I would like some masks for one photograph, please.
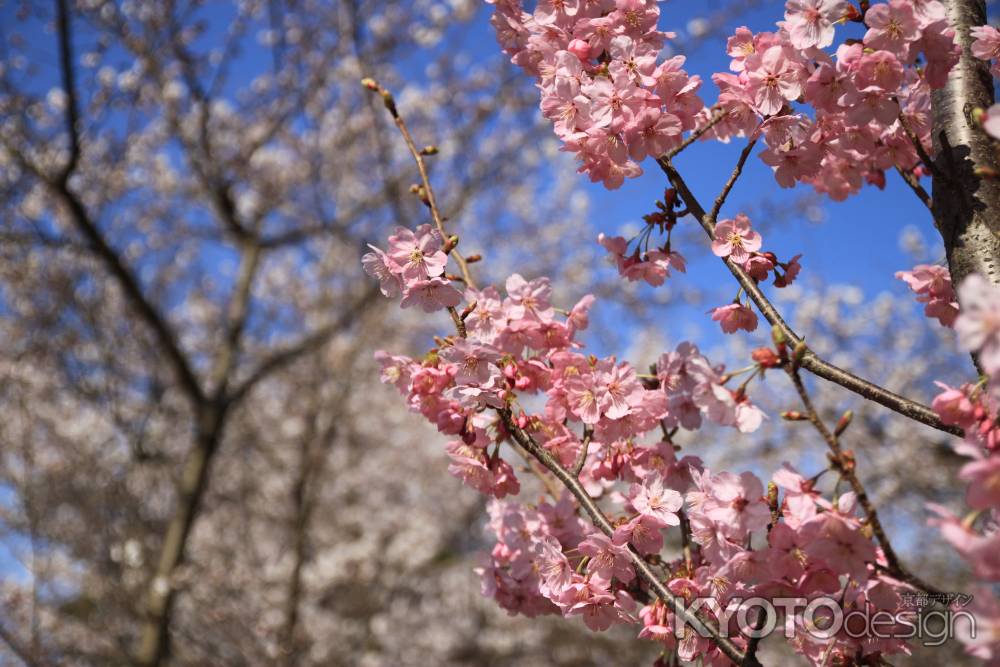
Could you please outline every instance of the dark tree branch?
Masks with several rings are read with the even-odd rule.
[[[10,632],[0,625],[0,639],[17,658],[27,667],[48,667],[48,663],[33,655],[31,650],[26,646]]]
[[[367,289],[364,294],[344,310],[336,320],[320,328],[300,341],[274,354],[260,363],[243,382],[225,397],[225,403],[231,406],[240,403],[256,384],[278,370],[294,362],[306,354],[321,347],[335,335],[346,328],[355,321],[362,311],[369,306],[371,301],[378,293],[377,285]]]
[[[177,342],[177,338],[166,320],[145,296],[136,277],[111,246],[89,215],[81,201],[69,187],[69,179],[78,163],[81,150],[78,129],[79,120],[72,50],[71,25],[66,0],[57,0],[57,7],[60,59],[66,106],[65,119],[70,142],[70,160],[55,180],[48,178],[22,158],[22,162],[43,180],[56,197],[65,205],[73,223],[86,239],[95,253],[115,279],[140,317],[152,330],[173,368],[184,391],[195,404],[204,401],[204,395],[197,377]]]
[[[76,96],[75,71],[73,59],[71,19],[66,0],[57,0],[57,26],[59,46],[60,67],[63,90],[66,96],[65,105],[65,120],[69,141],[70,156],[68,161],[56,181],[64,187],[79,162],[81,151],[79,135],[79,124],[78,101]]]
[[[927,208],[932,211],[933,209],[933,203],[930,195],[923,187],[915,175],[911,172],[905,171],[896,165],[896,170],[904,181]]]
[[[899,395],[847,371],[826,361],[808,349],[801,360],[801,366],[818,376],[841,386],[865,398],[921,423],[954,435],[962,435],[963,431],[956,427],[943,424],[935,412],[928,407]],[[791,345],[796,347],[803,339],[787,324],[780,313],[763,292],[755,280],[748,275],[743,267],[727,258],[721,258],[731,273],[770,324],[778,328]],[[674,188],[678,191],[691,213],[699,222],[709,238],[714,238],[714,222],[706,212],[671,162],[661,157],[658,162]]]

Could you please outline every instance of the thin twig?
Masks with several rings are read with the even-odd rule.
[[[579,477],[586,461],[590,444],[593,436],[593,427],[589,425],[585,426],[580,450],[572,467],[571,471],[574,476]]]
[[[628,556],[635,570],[661,600],[671,608],[677,616],[701,635],[709,638],[723,653],[737,664],[749,667],[759,667],[760,663],[754,657],[745,655],[728,637],[724,636],[715,623],[704,620],[688,610],[683,599],[676,596],[661,582],[650,566],[639,554],[629,547]],[[576,477],[559,463],[550,453],[516,425],[508,408],[497,410],[505,427],[519,445],[537,459],[566,487],[589,516],[596,527],[609,537],[614,533],[613,526]]]
[[[867,399],[880,404],[900,414],[944,432],[959,436],[964,435],[963,429],[944,424],[933,410],[922,404],[899,395],[826,361],[808,349],[801,360],[801,366],[816,375],[841,386]],[[721,259],[769,323],[778,327],[792,347],[803,340],[785,321],[780,313],[742,266],[728,258]],[[658,159],[659,164],[690,210],[710,238],[714,238],[714,224],[670,160]]]
[[[742,173],[747,160],[759,137],[755,136],[747,142],[747,144],[741,152],[738,161],[725,185],[715,201],[712,209],[709,215],[712,222],[715,223],[722,208],[729,194]]]
[[[710,130],[727,116],[728,112],[720,110],[704,125],[691,132],[680,144],[666,153],[658,159],[671,160]]]
[[[913,173],[902,169],[897,164],[896,169],[904,181],[927,208],[932,211],[932,199],[929,193],[923,187]]]
[[[388,90],[370,79],[366,79],[363,83],[367,87],[382,96],[386,108],[392,117],[402,136],[417,166],[421,179],[425,196],[425,202],[430,211],[436,227],[445,242],[449,238],[444,227],[444,219],[438,207],[422,152],[417,147],[403,118],[398,112],[394,99]],[[454,247],[450,253],[455,259],[466,285],[471,288],[475,289],[476,285],[469,270],[468,265],[463,256]]]
[[[882,525],[876,509],[854,469],[854,464],[844,452],[840,445],[838,435],[827,427],[819,415],[803,382],[795,363],[791,361],[785,363],[785,369],[790,378],[801,401],[809,421],[826,443],[831,453],[832,464],[843,479],[847,480],[855,494],[864,512],[866,524],[870,526],[882,549],[891,575],[924,591],[934,594],[939,593],[938,589],[927,584],[906,570],[902,565]]]
[[[930,172],[936,176],[951,180],[951,176],[941,172],[928,153],[920,140],[913,131],[906,120],[904,115],[901,111],[898,117],[900,125],[914,147],[920,159],[927,167]]]

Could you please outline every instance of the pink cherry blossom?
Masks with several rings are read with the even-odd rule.
[[[508,295],[509,303],[507,310],[509,316],[513,319],[529,318],[539,320],[550,319],[554,313],[550,301],[552,290],[549,279],[544,277],[535,279],[529,282],[518,274],[514,274],[506,280],[506,290]]]
[[[974,27],[970,29],[970,35],[974,40],[971,46],[972,54],[976,57],[985,60],[991,60],[1000,58],[1000,32],[995,27],[988,25]]]
[[[676,512],[683,506],[683,499],[680,493],[666,486],[663,479],[658,475],[654,474],[647,477],[641,485],[633,485],[630,492],[630,503],[640,515],[649,517],[665,525],[679,525],[679,519]]]
[[[848,10],[847,0],[787,0],[785,10],[785,28],[788,32],[791,44],[798,49],[807,49],[813,47],[823,48],[832,44],[834,36],[834,23],[843,17]]]
[[[745,472],[739,475],[727,472],[706,476],[707,483],[704,487],[704,497],[696,497],[694,510],[704,515],[710,520],[720,525],[727,536],[736,540],[743,539],[748,533],[766,527],[771,514],[763,497],[764,490],[760,480],[750,472]],[[688,499],[690,504],[692,497],[690,493]]]
[[[904,57],[910,44],[920,38],[920,27],[914,12],[913,3],[908,0],[891,0],[887,3],[873,4],[865,14],[865,23],[869,28],[864,38],[864,43],[867,48],[890,51]]]
[[[600,400],[602,413],[611,419],[619,419],[631,413],[632,409],[642,398],[643,388],[636,377],[635,372],[628,364],[621,364],[614,367],[608,371],[601,374],[600,381]]]
[[[629,521],[616,527],[613,538],[614,543],[619,545],[630,544],[641,554],[647,555],[659,552],[663,545],[663,537],[661,529],[666,527],[666,524],[650,514],[640,514]]]
[[[428,313],[450,307],[456,307],[461,301],[461,293],[448,282],[441,278],[430,278],[432,279],[416,280],[407,285],[401,304],[401,308],[408,308],[415,305],[419,306],[423,311]]]
[[[970,565],[976,577],[986,581],[1000,581],[1000,536],[995,527],[985,534],[979,533],[964,523],[946,508],[935,504],[928,504],[928,508],[938,516],[929,520],[929,524],[938,527],[942,535]]]
[[[876,560],[876,552],[871,540],[863,535],[859,524],[834,512],[824,512],[805,522],[801,528],[805,539],[804,552],[812,558],[824,561],[831,568],[848,573],[858,581],[865,581],[868,577],[868,565]]]
[[[441,251],[442,241],[439,233],[428,225],[420,225],[415,232],[402,227],[397,228],[395,234],[389,237],[389,246],[388,257],[397,265],[404,280],[411,281],[437,277],[443,274],[447,260],[445,253]]]
[[[730,257],[735,262],[743,264],[748,261],[750,254],[759,250],[762,243],[762,239],[759,233],[752,229],[749,219],[745,214],[738,214],[735,219],[728,219],[720,221],[715,228],[712,250],[715,255],[721,257]]]
[[[975,460],[963,466],[959,474],[959,478],[969,483],[966,496],[966,501],[970,508],[982,510],[1000,506],[1000,455],[994,453],[985,457],[979,455],[979,451],[975,449],[977,456]]]
[[[969,352],[978,353],[980,362],[987,373],[992,375],[1000,372],[1000,287],[994,285],[978,274],[971,274],[959,288],[958,293],[961,311],[954,324],[960,345]]]
[[[975,408],[966,391],[950,387],[937,381],[937,385],[944,390],[933,399],[932,407],[944,423],[959,426],[964,429],[971,427],[976,422]]]
[[[749,91],[760,114],[770,116],[778,113],[786,102],[797,98],[801,95],[804,71],[802,67],[792,60],[783,46],[772,46],[760,54],[754,54],[746,59],[746,68]]]
[[[936,265],[918,265],[909,271],[899,271],[894,276],[906,282],[917,295],[917,301],[925,304],[925,314],[929,317],[934,317],[943,325],[949,327],[953,325],[959,312],[959,306],[952,286],[950,274],[947,268]]]
[[[495,365],[499,360],[501,355],[498,351],[488,346],[472,342],[465,339],[458,339],[451,345],[442,349],[439,353],[441,359],[455,364],[457,370],[454,381],[459,384],[486,384],[492,376],[500,371]]]
[[[797,277],[801,269],[800,259],[802,255],[798,254],[786,263],[779,263],[779,265],[784,271],[783,275],[775,270],[774,285],[779,288],[783,288],[793,283]]]
[[[724,333],[733,333],[741,329],[751,332],[757,328],[758,319],[755,313],[749,307],[737,302],[718,307],[710,311],[712,315],[712,320],[719,321],[722,329]]]
[[[372,251],[362,256],[362,264],[365,271],[368,275],[379,280],[380,290],[384,296],[392,298],[400,295],[403,288],[403,283],[401,278],[394,269],[396,268],[386,254],[378,248],[369,244]]]
[[[1000,104],[994,104],[988,109],[982,122],[983,128],[989,135],[995,139],[1000,139]]]
[[[589,536],[577,547],[580,553],[590,558],[587,565],[587,572],[609,582],[613,578],[624,583],[630,582],[635,576],[626,547],[616,544],[604,534],[594,533]]]

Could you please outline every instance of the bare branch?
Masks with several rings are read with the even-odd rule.
[[[732,189],[741,175],[746,162],[751,152],[757,141],[757,137],[755,135],[747,144],[741,152],[736,165],[720,193],[715,200],[712,210],[709,216],[714,225],[717,220],[719,213]]]
[[[571,471],[574,476],[579,477],[586,461],[590,444],[593,436],[593,427],[587,424],[584,429],[583,437],[580,450],[574,463]]]
[[[27,667],[47,667],[48,663],[33,655],[31,651],[20,642],[12,633],[7,630],[0,623],[0,639],[19,660]]]
[[[390,92],[369,78],[362,83],[371,90],[379,93],[382,97],[386,108],[389,112],[398,128],[417,166],[421,179],[424,192],[424,202],[431,212],[434,223],[444,240],[448,238],[444,226],[444,219],[438,207],[431,183],[422,151],[418,149],[403,119],[399,114],[393,97]],[[450,253],[456,260],[466,285],[474,289],[476,285],[468,268],[468,264],[460,253],[456,249],[452,249]]]
[[[70,152],[69,159],[60,174],[57,180],[63,186],[74,171],[79,161],[81,151],[79,133],[79,117],[75,81],[75,68],[73,62],[71,19],[66,0],[57,0],[57,24],[61,74],[63,90],[66,96],[65,111],[65,122],[70,144]]]

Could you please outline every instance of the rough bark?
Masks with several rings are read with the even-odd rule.
[[[956,38],[962,49],[961,59],[949,77],[947,85],[932,95],[934,149],[936,156],[933,168],[933,212],[936,225],[942,236],[953,281],[958,286],[970,273],[980,273],[994,283],[1000,284],[1000,180],[980,176],[983,170],[997,172],[997,157],[993,145],[973,116],[974,109],[987,109],[994,101],[993,82],[988,63],[972,56],[970,28],[986,23],[985,0],[945,0],[950,20],[956,31]]]

